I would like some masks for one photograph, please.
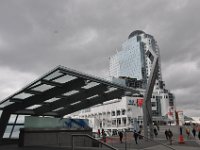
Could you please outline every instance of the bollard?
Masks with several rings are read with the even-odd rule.
[[[182,127],[180,127],[180,131],[179,140],[179,144],[184,144],[184,138],[182,134]]]
[[[184,144],[184,140],[183,135],[179,135],[179,144]]]

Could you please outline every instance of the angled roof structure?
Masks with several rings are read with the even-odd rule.
[[[44,75],[27,86],[0,102],[0,110],[3,110],[0,120],[0,140],[2,137],[2,131],[5,131],[6,125],[8,121],[11,114],[23,115],[46,116],[63,117],[63,116],[85,108],[87,108],[104,102],[110,100],[117,98],[121,98],[127,91],[133,94],[140,92],[132,88],[127,87],[122,85],[110,82],[104,79],[85,74],[62,66],[59,66]]]

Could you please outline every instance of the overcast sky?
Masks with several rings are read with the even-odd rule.
[[[13,93],[50,70],[59,65],[64,66],[102,77],[107,77],[109,68],[109,56],[112,56],[132,31],[139,29],[154,36],[157,41],[160,48],[162,72],[163,78],[168,89],[175,94],[177,107],[178,110],[184,110],[185,115],[192,116],[200,116],[200,41],[200,0],[142,0],[79,0],[0,0],[0,101]]]

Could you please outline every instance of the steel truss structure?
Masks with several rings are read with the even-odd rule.
[[[98,104],[102,104],[103,102],[118,98],[120,98],[128,92],[133,94],[140,93],[138,90],[131,88],[118,84],[110,82],[104,79],[93,76],[76,71],[62,66],[59,66],[54,69],[35,81],[14,94],[4,100],[0,104],[0,109],[2,112],[0,120],[0,142],[2,141],[6,128],[9,124],[9,120],[11,115],[15,114],[16,116],[15,120],[12,124],[12,132],[16,123],[19,114],[20,115],[43,116],[62,117],[66,115]]]

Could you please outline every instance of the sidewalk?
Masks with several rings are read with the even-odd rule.
[[[188,141],[185,134],[183,134],[184,138],[184,144],[179,144],[179,127],[175,126],[163,126],[158,133],[158,136],[153,139],[155,140],[151,141],[145,141],[144,139],[140,140],[138,140],[138,144],[135,144],[135,142],[133,136],[131,135],[127,136],[130,138],[125,141],[125,138],[123,139],[124,141],[123,143],[109,143],[113,146],[119,149],[120,150],[128,150],[144,149],[149,150],[161,150],[159,149],[166,150],[170,150],[169,146],[170,147],[172,147],[172,149],[181,150],[200,150],[200,140],[196,138],[197,139],[189,139]],[[167,141],[165,136],[164,131],[169,128],[173,133],[173,138],[172,145],[169,144],[169,141]],[[132,134],[131,132],[130,134]],[[165,145],[162,145],[163,144]]]

